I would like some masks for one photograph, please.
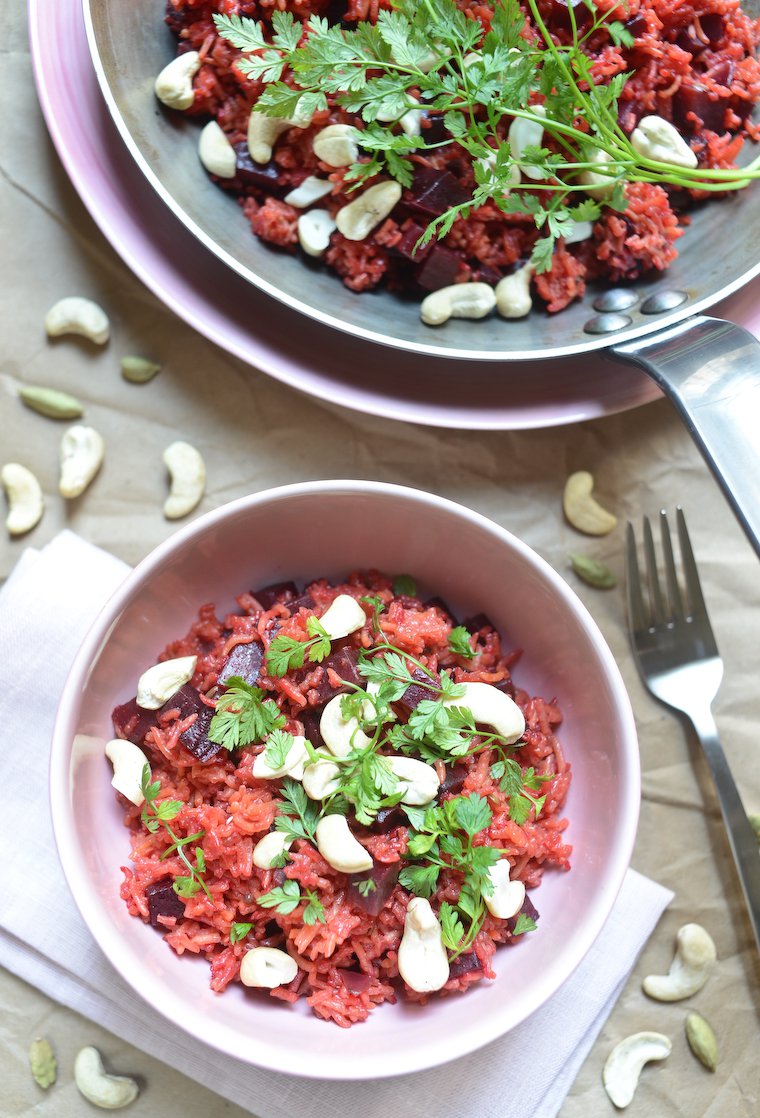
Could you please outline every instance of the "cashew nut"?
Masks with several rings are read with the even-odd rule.
[[[615,177],[588,169],[581,171],[578,175],[578,180],[585,188],[585,193],[596,200],[605,201],[612,196],[617,181]],[[607,150],[594,148],[585,150],[586,161],[601,166],[607,165],[613,162],[613,157]]]
[[[495,288],[496,308],[499,315],[507,319],[516,319],[524,317],[530,313],[533,305],[530,288],[534,270],[533,265],[528,263],[511,274],[505,277],[498,282]]]
[[[196,448],[184,441],[176,441],[166,448],[163,455],[163,461],[169,471],[171,482],[169,495],[164,503],[163,514],[168,519],[177,519],[186,516],[197,506],[204,494],[206,475],[204,460]]]
[[[97,1049],[88,1046],[80,1050],[75,1060],[74,1069],[74,1077],[76,1085],[82,1095],[90,1102],[103,1109],[118,1109],[126,1106],[137,1098],[139,1091],[137,1083],[129,1077],[109,1075],[105,1072],[101,1056]]]
[[[249,987],[272,989],[292,982],[298,972],[298,965],[292,957],[282,950],[270,947],[256,947],[247,952],[241,961],[240,974],[241,983]]]
[[[644,979],[643,988],[646,994],[659,1001],[676,1001],[689,997],[699,991],[705,984],[715,964],[717,956],[714,941],[704,928],[697,924],[689,923],[679,929],[676,939],[676,953],[667,976],[650,975]]]
[[[398,780],[396,793],[402,793],[401,802],[411,805],[421,806],[430,803],[438,793],[440,782],[437,774],[433,766],[413,758],[397,756],[387,758],[391,770]]]
[[[529,147],[541,148],[543,142],[544,128],[540,121],[531,120],[521,117],[514,117],[508,131],[508,140],[512,157],[520,166],[522,173],[533,180],[541,180],[547,177],[544,170],[523,161],[523,153]],[[539,117],[546,117],[546,111],[543,105],[531,105],[530,112]]]
[[[445,287],[431,293],[420,304],[420,317],[425,324],[431,326],[441,325],[452,318],[480,319],[489,314],[496,304],[496,295],[494,289],[485,283],[477,282],[466,282]]]
[[[235,150],[222,129],[214,119],[207,123],[201,131],[198,144],[198,152],[201,163],[209,173],[221,178],[231,178],[235,176],[237,167],[237,159]]]
[[[247,143],[250,155],[253,161],[260,164],[265,164],[269,162],[272,156],[272,149],[278,137],[285,131],[291,127],[291,123],[286,119],[268,115],[254,109],[250,114],[247,132]]]
[[[347,124],[334,124],[326,127],[316,134],[313,141],[313,151],[319,160],[331,167],[338,168],[347,166],[357,161],[359,155],[357,140],[360,134],[356,128]]]
[[[338,813],[321,818],[316,827],[316,841],[319,852],[328,864],[341,873],[356,873],[372,870],[373,858],[350,831],[346,818]]]
[[[99,345],[105,344],[108,340],[110,331],[109,319],[100,306],[93,301],[79,296],[72,296],[61,299],[50,308],[45,317],[45,329],[48,337],[56,337],[68,334],[80,335]]]
[[[425,110],[412,108],[407,111],[399,120],[399,124],[403,132],[410,137],[417,137],[421,135],[421,121]]]
[[[354,717],[344,719],[341,708],[342,695],[336,695],[325,705],[320,720],[320,734],[325,744],[332,754],[337,757],[345,757],[354,749],[364,749],[370,742],[370,738],[360,729],[358,720]]]
[[[401,197],[402,189],[399,183],[393,180],[389,180],[375,184],[368,188],[353,201],[339,210],[336,216],[336,226],[347,240],[358,241],[365,239],[372,230],[389,215]]]
[[[321,256],[329,248],[331,234],[336,228],[336,223],[329,211],[322,209],[315,209],[300,215],[297,222],[297,233],[300,246],[306,254],[315,258]]]
[[[573,223],[573,227],[571,231],[563,237],[565,246],[567,246],[587,240],[591,238],[593,234],[593,223],[590,221],[577,221]]]
[[[82,425],[76,425],[69,428],[62,437],[60,451],[60,471],[59,493],[66,498],[74,498],[81,495],[96,475],[103,461],[104,455],[104,442],[102,437],[94,428]]]
[[[488,868],[488,876],[493,886],[493,892],[489,895],[483,894],[484,901],[491,914],[500,919],[508,919],[516,915],[521,909],[525,899],[525,886],[520,880],[510,881],[511,866],[507,859],[503,858]]]
[[[265,758],[265,751],[256,756],[253,766],[253,775],[260,779],[278,779],[287,775],[296,780],[301,780],[304,772],[304,767],[309,759],[305,736],[295,735],[282,764],[276,768],[269,765]]]
[[[278,831],[270,831],[253,848],[252,856],[253,864],[262,869],[270,869],[278,861],[282,853],[290,849],[294,840],[286,836],[284,832]]]
[[[306,766],[303,772],[302,783],[305,793],[313,800],[323,800],[337,790],[339,783],[340,767],[325,758],[320,758],[319,760]]]
[[[418,992],[429,992],[441,989],[449,979],[450,970],[446,950],[443,944],[441,927],[427,899],[413,896],[407,908],[402,939],[398,951],[398,967],[400,975],[411,988]]]
[[[509,744],[516,742],[525,731],[525,719],[519,707],[509,695],[490,684],[475,682],[469,682],[462,685],[466,688],[463,696],[444,699],[445,707],[462,707],[470,710],[475,723],[489,725]]]
[[[8,533],[12,536],[22,535],[34,528],[41,518],[44,505],[42,492],[39,482],[29,469],[17,463],[6,463],[0,473],[0,480],[5,490],[8,503],[8,513],[5,523]]]
[[[346,636],[362,628],[366,623],[366,616],[359,602],[348,594],[339,594],[319,619],[320,623],[332,641]]]
[[[331,193],[334,184],[329,180],[310,175],[306,177],[299,186],[290,191],[284,198],[284,202],[294,207],[303,209]]]
[[[155,665],[143,672],[138,681],[136,699],[137,705],[144,709],[158,709],[187,682],[191,679],[195,671],[198,656],[187,656],[165,660]]]
[[[697,156],[672,124],[660,116],[653,115],[642,118],[629,138],[633,149],[646,158],[667,164],[692,168],[696,167],[698,163]]]
[[[155,80],[154,91],[157,98],[167,107],[178,110],[185,110],[193,104],[194,96],[192,80],[200,68],[201,63],[199,51],[189,51],[176,57],[161,71]]]
[[[607,1059],[603,1071],[603,1083],[608,1096],[615,1106],[622,1109],[628,1106],[633,1099],[641,1071],[646,1063],[653,1060],[661,1060],[668,1057],[672,1048],[671,1042],[667,1036],[657,1032],[643,1031],[627,1037],[615,1046]]]
[[[593,476],[587,471],[577,471],[569,476],[566,482],[563,495],[563,509],[568,522],[576,529],[586,534],[598,536],[605,535],[612,531],[617,523],[617,518],[602,507],[592,496],[594,481]]]
[[[148,759],[140,747],[128,740],[116,738],[109,741],[105,747],[105,753],[113,767],[112,786],[136,806],[141,806],[144,801],[144,795],[141,787],[143,771]]]

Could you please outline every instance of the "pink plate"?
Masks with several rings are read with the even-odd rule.
[[[99,227],[128,266],[180,318],[227,351],[281,381],[321,399],[375,415],[447,428],[511,430],[560,425],[626,410],[657,398],[659,390],[643,373],[596,356],[498,366],[401,353],[333,331],[290,310],[247,283],[207,251],[168,210],[143,177],[121,141],[101,97],[88,51],[80,0],[29,0],[30,37],[38,94],[51,136],[72,182]],[[752,328],[752,309],[760,304],[760,278],[715,311]],[[754,315],[760,329],[760,312]]]

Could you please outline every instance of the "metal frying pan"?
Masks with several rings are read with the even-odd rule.
[[[716,476],[756,551],[760,554],[760,345],[745,329],[701,313],[760,273],[760,181],[729,199],[702,207],[678,244],[679,258],[664,275],[618,289],[591,285],[584,299],[554,317],[538,312],[523,320],[508,322],[494,317],[477,322],[453,320],[435,331],[420,323],[417,301],[405,301],[386,292],[355,295],[332,275],[265,246],[251,235],[235,201],[210,182],[197,159],[197,135],[202,122],[164,111],[152,95],[155,76],[175,54],[175,38],[162,26],[159,0],[83,0],[88,39],[100,85],[116,124],[134,158],[167,205],[214,254],[263,291],[325,325],[380,344],[434,356],[492,362],[494,378],[511,375],[506,362],[584,355],[605,348],[612,359],[634,364],[651,376],[674,403]],[[441,376],[456,375],[456,364],[441,360]],[[757,16],[760,0],[745,0],[744,8]]]

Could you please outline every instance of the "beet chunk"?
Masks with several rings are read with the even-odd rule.
[[[442,245],[435,245],[418,270],[416,277],[417,283],[426,290],[435,291],[443,287],[452,285],[455,281],[462,261],[459,255]]]
[[[374,833],[387,833],[396,828],[402,826],[408,826],[408,818],[399,806],[382,808],[378,811],[373,822],[368,828]]]
[[[200,761],[206,761],[216,755],[222,748],[220,744],[209,741],[208,732],[214,711],[203,702],[197,690],[190,684],[185,684],[161,708],[162,714],[177,709],[182,720],[193,713],[197,714],[197,720],[186,730],[180,734],[180,742]]]
[[[402,235],[398,243],[393,247],[393,251],[406,258],[416,263],[423,261],[433,247],[432,241],[418,248],[414,248],[425,231],[423,226],[411,221],[401,229]]]
[[[261,589],[252,591],[253,596],[258,600],[264,610],[270,610],[275,603],[283,602],[287,602],[298,596],[298,589],[295,583],[291,581],[287,581],[268,585]]]
[[[377,916],[386,904],[396,884],[400,868],[400,863],[383,863],[375,862],[372,869],[366,873],[351,875],[345,896],[348,901],[372,916]],[[375,889],[371,891],[365,896],[360,892],[358,887],[359,883],[370,878],[375,884]]]
[[[507,678],[492,685],[497,689],[503,692],[513,699],[515,698],[515,687],[511,678]]]
[[[174,890],[172,878],[165,878],[146,887],[146,898],[148,903],[150,924],[157,929],[166,928],[159,921],[158,917],[166,917],[178,920],[184,919],[185,912],[184,903]]]
[[[315,601],[309,594],[304,594],[284,603],[290,611],[291,616],[294,616],[298,611],[302,607],[313,611],[315,607]]]
[[[415,171],[411,189],[411,197],[405,200],[408,207],[425,215],[429,218],[439,216],[448,210],[469,200],[470,196],[468,192],[450,172],[436,170],[430,167],[418,166]]]
[[[280,196],[284,192],[280,186],[280,168],[271,160],[266,164],[256,164],[251,157],[246,142],[233,145],[236,155],[236,179],[244,185],[261,188],[276,196]]]
[[[348,647],[344,647],[326,657],[321,666],[325,669],[319,682],[312,688],[315,693],[310,704],[313,708],[322,706],[330,699],[336,695],[344,693],[350,690],[350,686],[340,686],[334,689],[328,677],[327,668],[331,669],[343,680],[350,684],[365,686],[357,668],[359,651]],[[311,664],[294,674],[294,679],[297,684],[301,683],[304,678],[314,670],[315,665]]]
[[[352,993],[359,994],[368,990],[374,980],[372,977],[360,971],[341,969],[337,972],[346,988]]]
[[[510,932],[513,932],[516,925],[518,916],[523,914],[536,922],[539,918],[539,914],[527,893],[520,912],[517,916],[511,918],[506,922]]]
[[[446,774],[438,792],[445,793],[457,794],[461,791],[468,773],[467,765],[461,764],[446,765]]]
[[[469,633],[475,634],[484,629],[488,629],[497,632],[496,628],[487,615],[481,612],[464,620],[462,623]]]
[[[462,954],[452,961],[450,965],[449,980],[457,978],[465,974],[483,970],[482,965],[475,952],[471,952]]]
[[[304,728],[304,735],[308,741],[312,744],[315,749],[324,747],[324,743],[319,729],[321,712],[314,708],[307,708],[299,713],[299,718]]]
[[[263,646],[255,642],[235,645],[220,672],[217,682],[223,686],[233,676],[240,676],[250,685],[254,685],[259,677],[264,655]]]
[[[438,596],[433,596],[425,601],[423,604],[426,609],[435,607],[442,611],[448,618],[451,622],[452,626],[456,627],[459,624],[455,615],[445,600]]]
[[[401,706],[406,712],[408,716],[423,700],[435,698],[439,692],[430,689],[436,687],[438,681],[433,679],[419,668],[415,668],[411,673],[413,679],[421,681],[420,685],[414,684],[410,685],[401,696],[396,705]],[[422,686],[423,681],[429,686]]]
[[[682,83],[673,98],[673,114],[675,123],[682,129],[694,130],[696,126],[692,119],[687,118],[688,113],[693,113],[702,120],[705,128],[718,133],[723,133],[726,109],[735,107],[733,98],[713,98],[706,86],[699,82],[694,82],[690,84]]]
[[[137,744],[142,744],[148,730],[156,724],[155,711],[143,709],[137,705],[136,698],[132,698],[127,702],[117,706],[113,709],[112,716],[114,731],[117,737],[127,738]]]

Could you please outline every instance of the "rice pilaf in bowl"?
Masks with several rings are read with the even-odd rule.
[[[52,802],[56,837],[69,884],[88,925],[112,963],[149,1004],[211,1046],[259,1066],[322,1078],[364,1078],[419,1070],[463,1054],[515,1027],[567,978],[599,933],[627,869],[638,813],[638,756],[631,711],[616,666],[593,622],[564,582],[526,546],[489,521],[441,498],[394,486],[360,482],[326,482],[284,487],[235,502],[201,518],[161,546],[137,567],[94,625],[77,659],[59,710],[52,759]],[[130,740],[147,763],[137,782],[143,797],[113,792],[106,748]],[[437,951],[431,967],[401,944],[432,933]],[[419,585],[372,572],[416,573]]]

